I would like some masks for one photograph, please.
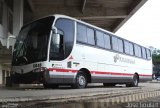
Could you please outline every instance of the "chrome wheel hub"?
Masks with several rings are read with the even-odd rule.
[[[84,76],[80,76],[78,80],[79,84],[80,86],[81,84],[81,86],[85,84],[85,80]]]

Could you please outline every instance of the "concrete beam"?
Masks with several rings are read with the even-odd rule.
[[[86,4],[86,0],[84,0],[82,8],[82,13],[84,13],[84,11]]]
[[[36,19],[41,17],[46,16],[48,15],[57,13],[67,15],[74,17],[88,17],[97,16],[95,17],[102,16],[123,16],[123,17],[127,15],[128,13],[128,11],[126,9],[122,8],[103,8],[105,7],[97,8],[85,7],[85,11],[82,15],[82,13],[79,9],[78,7],[55,7],[51,6],[53,7],[48,6],[47,8],[43,7],[37,7],[35,10],[34,16],[35,16],[34,18]]]
[[[32,0],[27,0],[28,3],[32,12],[36,11],[35,10],[34,4],[33,4]]]
[[[78,19],[88,20],[97,19],[113,19],[122,18],[126,18],[128,16],[126,15],[121,15],[117,16],[99,16],[85,17],[75,17]]]
[[[135,5],[137,6],[130,8],[133,10],[129,10],[129,15],[122,21],[119,23],[118,21],[119,25],[117,27],[117,24],[115,24],[116,26],[114,30],[112,31],[115,32],[121,27],[126,23],[124,22],[127,22],[136,12],[137,10],[138,12],[139,8],[140,8],[149,0],[137,0],[138,3],[135,3],[139,5]]]

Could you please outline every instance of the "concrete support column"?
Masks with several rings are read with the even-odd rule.
[[[0,85],[2,85],[2,74],[1,65],[0,68]]]
[[[2,46],[6,46],[6,39],[8,35],[8,30],[7,25],[8,17],[7,19],[8,11],[7,6],[3,1],[3,9],[2,22],[2,31],[0,31],[1,33],[0,34],[1,34],[0,38]]]
[[[14,0],[14,4],[13,17],[13,35],[18,36],[19,31],[23,24],[23,12],[24,4],[24,0]]]

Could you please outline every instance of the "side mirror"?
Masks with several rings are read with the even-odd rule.
[[[57,28],[56,27],[52,27],[52,30],[53,34],[57,34],[58,32]]]
[[[60,34],[55,34],[55,32],[52,36],[52,42],[53,44],[52,49],[53,47],[52,51],[58,53],[60,52]]]
[[[10,35],[7,40],[7,48],[9,49],[10,46],[14,46],[14,44],[16,40],[16,36],[12,35]]]
[[[60,43],[60,34],[53,34],[52,38],[52,42],[57,45],[61,44]]]

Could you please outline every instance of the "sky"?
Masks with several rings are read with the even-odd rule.
[[[115,34],[121,37],[131,41],[147,47],[151,46],[155,48],[160,49],[160,0],[148,0],[131,18],[118,30]]]

